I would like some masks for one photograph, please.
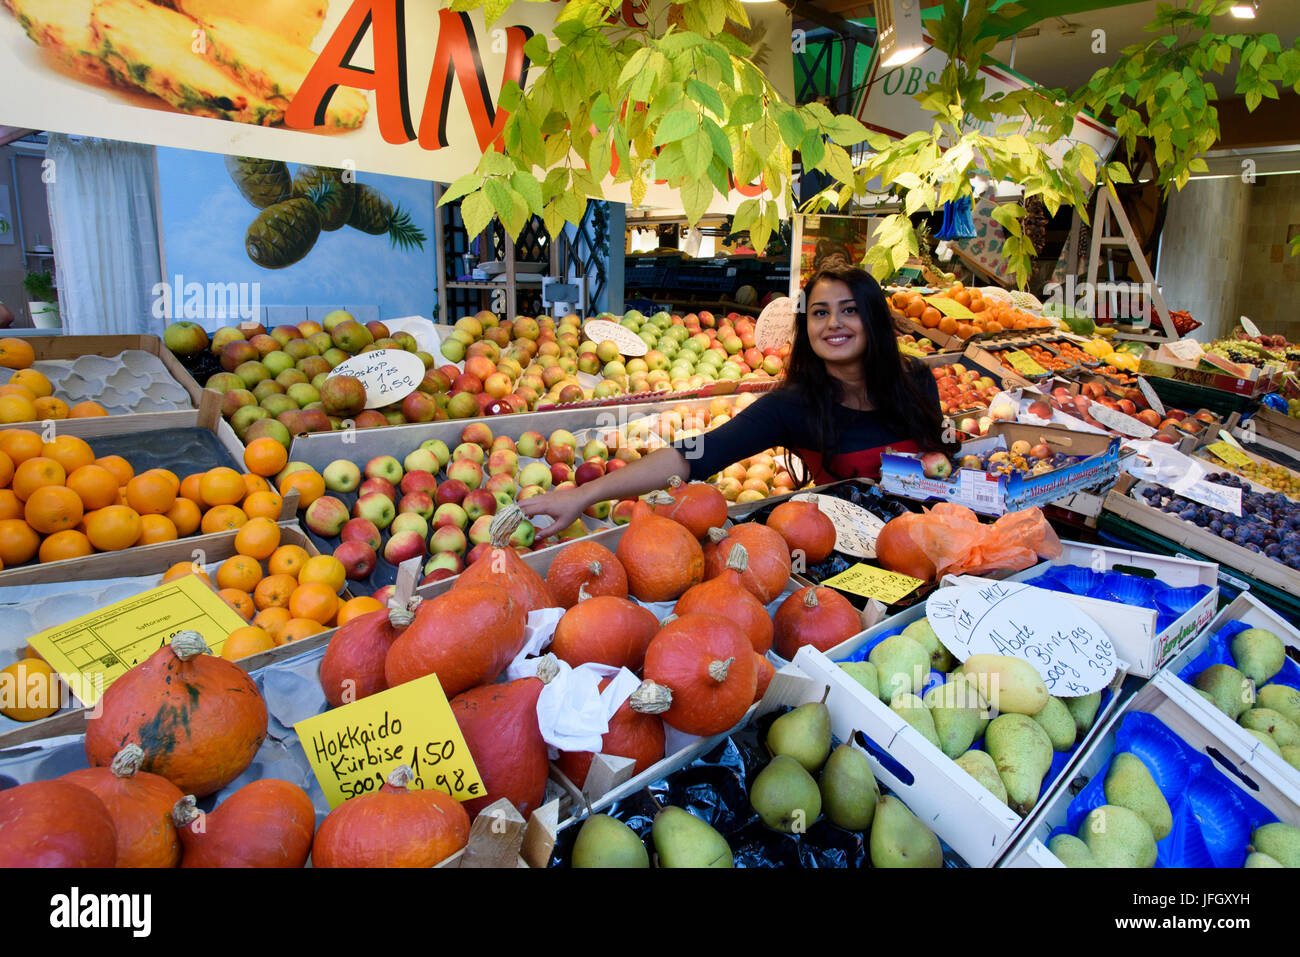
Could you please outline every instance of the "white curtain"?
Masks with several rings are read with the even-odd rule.
[[[154,285],[161,281],[155,152],[152,146],[50,133],[47,151],[48,198],[63,332],[67,334],[161,334],[164,323],[153,316]]]

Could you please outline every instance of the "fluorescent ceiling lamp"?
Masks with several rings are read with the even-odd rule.
[[[1258,2],[1244,2],[1242,3],[1234,3],[1230,9],[1230,12],[1233,17],[1240,19],[1256,19],[1258,7]]]
[[[889,70],[912,61],[926,51],[926,45],[922,42],[920,0],[876,0],[878,38],[881,66]]]

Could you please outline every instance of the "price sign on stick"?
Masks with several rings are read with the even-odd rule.
[[[756,349],[761,351],[771,348],[778,348],[792,341],[795,333],[795,303],[790,297],[779,297],[774,299],[765,306],[757,319],[754,335]]]
[[[1156,434],[1156,430],[1137,419],[1103,405],[1097,401],[1089,405],[1089,413],[1100,423],[1107,428],[1126,436],[1142,439],[1150,439]]]
[[[607,340],[614,342],[622,356],[638,357],[646,355],[649,349],[648,345],[638,336],[629,329],[617,323],[607,320],[590,320],[583,327],[583,333],[589,339],[597,343]]]
[[[1021,350],[1012,350],[1005,354],[1007,359],[1011,364],[1014,370],[1022,375],[1035,376],[1047,375],[1047,370],[1037,362],[1027,353]]]
[[[1249,337],[1255,338],[1261,335],[1260,331],[1256,324],[1250,319],[1243,315],[1239,321],[1241,326]]]
[[[832,496],[814,493],[802,493],[791,497],[795,500],[815,502],[823,513],[831,520],[836,532],[835,550],[860,558],[874,558],[877,537],[884,524],[878,517],[860,506]]]
[[[824,580],[821,584],[864,597],[875,599],[887,605],[897,602],[923,584],[923,580],[900,574],[862,563],[858,563],[843,572]]]
[[[435,673],[298,722],[293,727],[331,808],[354,796],[378,791],[391,771],[402,764],[412,767],[416,786],[424,790],[440,790],[463,802],[487,793]]]
[[[341,363],[332,370],[330,378],[340,375],[350,375],[360,380],[366,391],[366,409],[373,409],[399,401],[417,389],[425,374],[423,363],[416,354],[396,349],[383,349],[363,353]]]
[[[955,300],[940,296],[923,297],[925,302],[932,306],[944,316],[966,321],[976,318],[975,313]]]
[[[1138,377],[1137,381],[1139,389],[1148,403],[1149,407],[1163,417],[1166,413],[1165,407],[1153,388],[1147,380],[1143,377]]]
[[[1224,441],[1208,444],[1207,449],[1217,457],[1228,464],[1235,467],[1243,467],[1253,464],[1252,460],[1243,452]]]

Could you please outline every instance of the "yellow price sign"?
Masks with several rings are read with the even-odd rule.
[[[353,796],[378,791],[391,771],[400,765],[408,765],[415,774],[415,785],[421,789],[440,790],[461,801],[482,797],[487,792],[435,673],[295,723],[294,727],[308,761],[332,808]]]
[[[951,299],[939,296],[923,297],[926,302],[945,316],[964,321],[972,320],[977,317],[970,309]]]
[[[1253,464],[1253,460],[1243,452],[1224,441],[1217,441],[1206,446],[1207,450],[1226,463],[1235,467],[1243,467]]]
[[[1039,364],[1027,353],[1022,350],[1015,350],[1004,353],[1015,371],[1023,375],[1036,376],[1046,375],[1048,371]]]
[[[93,706],[105,689],[128,670],[151,656],[180,630],[198,631],[212,652],[217,655],[229,634],[247,623],[197,576],[188,575],[82,617],[29,638],[29,644],[69,685],[76,697],[88,706]]]
[[[823,581],[822,586],[831,587],[863,597],[876,599],[887,605],[895,603],[926,582],[922,580],[863,563],[858,563],[844,571]]]

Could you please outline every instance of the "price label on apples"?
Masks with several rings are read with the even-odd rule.
[[[622,356],[639,357],[647,354],[649,347],[643,340],[629,329],[615,322],[597,319],[588,321],[583,327],[583,332],[586,337],[598,344],[606,340],[614,342]]]
[[[1138,377],[1137,381],[1139,389],[1148,403],[1149,407],[1158,413],[1162,417],[1166,415],[1166,410],[1162,402],[1149,382],[1143,377]]]
[[[399,401],[417,389],[425,374],[423,362],[416,354],[397,349],[383,349],[362,353],[341,363],[333,369],[329,378],[344,375],[352,376],[361,381],[366,393],[365,409],[374,409]]]
[[[790,297],[779,297],[774,299],[765,306],[757,319],[754,335],[755,346],[760,352],[792,342],[795,330],[795,303]]]
[[[1103,426],[1127,436],[1142,439],[1150,439],[1156,434],[1156,430],[1136,419],[1123,413],[1105,406],[1098,402],[1092,404],[1089,408],[1090,414]]]
[[[1260,336],[1261,332],[1255,323],[1250,319],[1243,315],[1239,320],[1241,326],[1248,336],[1252,338],[1256,338]]]
[[[836,532],[835,550],[861,558],[874,558],[876,542],[879,532],[884,526],[884,522],[867,510],[845,500],[817,493],[802,493],[791,497],[797,501],[812,501],[831,520]]]

